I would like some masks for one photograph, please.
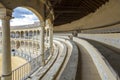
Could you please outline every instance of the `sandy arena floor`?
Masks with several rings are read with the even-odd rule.
[[[27,61],[21,58],[16,56],[12,56],[12,70],[13,70],[26,63]],[[0,76],[1,74],[2,69],[1,71],[2,64],[1,66],[2,58],[1,60],[2,56],[0,53]]]

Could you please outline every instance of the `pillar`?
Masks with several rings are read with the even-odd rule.
[[[41,62],[42,66],[46,65],[45,64],[44,55],[44,33],[45,27],[43,22],[42,25],[40,28],[41,28],[40,31],[41,32],[40,37],[40,50]]]
[[[30,41],[29,43],[29,48],[30,60],[32,59],[31,55],[31,51],[30,47],[32,46],[32,42],[30,46]]]
[[[30,45],[29,41],[28,42],[28,48],[29,60],[28,58],[29,62],[31,60],[30,56],[31,58],[30,51]],[[29,31],[28,32],[28,40],[29,40]]]
[[[17,32],[15,32],[15,33],[14,37],[15,35],[14,39],[18,39],[16,37]]]
[[[22,44],[21,40],[22,38],[22,34],[20,30],[20,50],[21,50],[19,54],[20,56],[22,53]]]
[[[12,80],[12,76],[11,78],[12,74],[11,61],[11,47],[10,42],[11,44],[10,39],[10,26],[11,13],[13,12],[9,13],[7,13],[7,11],[5,8],[4,12],[5,10],[5,14],[6,15],[2,16],[1,20],[2,18],[1,22],[2,20],[2,76],[1,80]],[[9,16],[8,14],[9,14],[10,14]]]
[[[33,51],[32,49],[32,55],[30,56],[34,55],[34,30],[32,33],[32,47]]]
[[[26,41],[24,41],[24,47],[23,45],[24,49],[23,51],[25,51],[22,53],[26,54]]]
[[[49,38],[50,50],[50,54],[53,55],[53,26],[52,23],[49,27]]]
[[[32,40],[34,40],[34,32],[33,30],[32,36]]]
[[[48,43],[48,29],[46,27],[46,43]]]
[[[38,44],[38,31],[36,29],[36,44]],[[36,45],[37,57],[38,55],[38,46]]]
[[[33,41],[31,42],[32,46],[31,53],[31,57],[33,57],[34,53],[34,42]]]

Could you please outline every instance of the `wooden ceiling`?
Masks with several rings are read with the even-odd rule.
[[[54,22],[54,26],[56,26],[72,22],[73,21],[81,18],[89,14],[90,13],[95,12],[97,9],[108,1],[110,0],[50,0],[51,3],[54,10],[55,18]]]

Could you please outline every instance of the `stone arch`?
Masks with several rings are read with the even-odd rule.
[[[18,31],[16,31],[15,37],[18,38],[20,38],[20,32]]]
[[[40,31],[38,29],[37,32],[38,36],[40,33]]]
[[[25,46],[24,45],[24,41],[19,42],[21,43],[21,47]]]
[[[16,46],[14,45],[16,45],[14,40],[11,40],[11,48],[15,48]]]
[[[40,30],[36,30],[37,34],[37,40],[39,40],[40,32]]]
[[[28,39],[28,31],[26,30],[24,34],[26,39]]]
[[[39,22],[44,22],[45,21],[44,18],[44,13],[42,12],[44,9],[43,7],[43,10],[38,12],[34,7],[28,6],[18,6],[14,8],[14,9],[18,7],[24,8],[29,10],[34,14],[35,14],[38,19],[39,19]],[[27,0],[27,2],[28,2],[28,1]],[[40,7],[40,9],[41,9],[41,8]],[[24,34],[25,34],[25,33],[24,32]]]
[[[20,48],[20,41],[16,41],[16,47],[17,49]]]
[[[21,31],[21,38],[24,38],[24,31]]]
[[[28,46],[28,42],[26,40],[24,43],[26,47]]]
[[[34,35],[34,39],[36,39],[37,31],[35,30],[33,31]]]
[[[0,6],[8,9],[12,10],[18,7],[21,7],[26,8],[30,10],[35,14],[36,14],[39,19],[39,20],[44,21],[44,9],[45,11],[44,7],[46,6],[44,2],[40,0],[33,0],[29,1],[25,0],[14,1],[8,0],[1,0],[1,4],[0,2],[1,5]],[[9,3],[9,4],[8,5],[8,3]],[[2,5],[3,4],[5,5]]]
[[[29,9],[31,11],[38,17],[39,21],[44,21],[44,17],[42,16],[40,15],[42,14],[40,14],[34,9],[30,7],[23,7]]]
[[[29,32],[28,30],[29,38],[30,40],[32,37],[32,35],[33,33],[31,29]]]
[[[32,39],[34,35],[34,30],[32,30]]]
[[[15,33],[16,32],[12,31],[10,33],[11,38],[15,38]]]

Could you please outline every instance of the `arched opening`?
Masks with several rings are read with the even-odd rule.
[[[34,33],[30,30],[28,33],[29,39],[31,39],[33,34]]]
[[[24,59],[29,59],[29,53],[28,56],[23,54],[25,54],[29,52],[30,50],[31,48],[31,50],[34,49],[32,53],[32,54],[34,53],[33,57],[31,58],[35,58],[38,51],[35,51],[38,50],[38,45],[36,44],[45,45],[41,43],[44,43],[44,29],[43,30],[44,24],[45,16],[44,11],[49,8],[47,6],[45,10],[46,3],[43,3],[43,1],[36,0],[38,1],[33,0],[31,1],[18,1],[14,3],[14,0],[13,2],[9,1],[3,1],[3,2],[1,1],[0,3],[4,3],[5,7],[6,8],[9,10],[10,10],[10,15],[7,15],[7,17],[11,16],[11,12],[14,11],[12,15],[12,17],[14,17],[15,18],[10,20],[10,25],[9,25],[8,23],[8,27],[10,26],[11,28],[12,31],[11,36],[12,40],[16,41],[13,44],[16,49],[12,51],[14,51],[17,50],[19,54],[18,55],[18,56],[23,58]],[[29,68],[34,70],[28,71],[26,71],[25,65],[24,70],[22,68],[18,70],[15,71],[17,72],[12,72],[12,76],[11,74],[10,75],[12,78],[11,80],[17,80],[26,79],[26,77],[28,77],[31,71],[34,72],[40,67],[42,66],[41,63],[42,61],[39,60],[40,63],[38,65],[35,60],[37,59],[31,59],[35,61],[32,61],[32,63],[29,63],[33,66]],[[10,56],[7,57],[9,57],[9,61],[7,58],[7,60],[5,60],[8,64],[10,61],[10,65],[11,65]],[[44,53],[44,49],[43,49],[39,51],[41,53],[44,55],[43,53]],[[24,73],[20,73],[23,75],[19,75],[19,74],[21,70],[22,69]],[[36,41],[40,38],[40,39],[43,39],[43,40],[39,41]],[[17,78],[16,75],[19,76],[19,79],[15,79]],[[29,32],[32,33],[32,37],[30,33],[30,35],[29,36]],[[42,29],[43,31],[41,33],[40,29]],[[44,46],[39,46],[42,48],[44,48]],[[40,23],[41,21],[43,25],[42,24],[42,27]],[[10,73],[11,73],[11,70],[9,69],[6,70],[10,70]],[[9,74],[2,74],[4,75],[8,75]],[[37,28],[41,26],[42,28]],[[42,37],[40,34],[40,33],[43,35]],[[29,50],[26,50],[27,47]],[[9,40],[10,42],[10,38],[9,36]],[[9,53],[10,53],[9,49],[8,52]],[[7,73],[7,71],[5,72],[3,73]],[[34,2],[33,3],[33,4],[30,3]],[[7,11],[5,8],[6,12],[7,12]],[[36,31],[40,30],[39,31],[39,32]],[[30,37],[32,38],[30,39],[29,39]],[[8,54],[4,55],[7,56],[7,55]],[[0,7],[1,9],[1,4]],[[17,7],[20,6],[22,7]],[[10,31],[10,29],[8,30],[9,31]],[[22,64],[21,61],[20,63]],[[24,11],[23,9],[24,7]],[[17,10],[17,14],[16,12]],[[5,24],[4,26],[6,26]],[[11,32],[7,32],[9,33]],[[38,37],[38,39],[36,38]],[[3,70],[5,71],[5,69]],[[28,68],[27,70],[29,70]],[[16,7],[18,8],[15,8]],[[13,9],[14,8],[16,9]],[[22,11],[24,12],[21,12]],[[26,12],[27,11],[29,12]],[[36,16],[38,17],[35,17]],[[9,20],[8,21],[9,23]],[[43,52],[41,52],[40,51],[41,51]]]
[[[12,44],[11,49],[12,47],[12,52],[16,51],[17,52],[19,53],[15,56],[22,57],[24,59],[28,60],[30,59],[31,61],[31,56],[32,58],[31,54],[28,54],[30,50],[28,49],[33,49],[37,50],[37,44],[35,44],[37,39],[33,39],[37,37],[37,28],[36,30],[33,28],[40,27],[40,22],[44,21],[43,20],[40,15],[40,14],[37,13],[34,9],[26,7],[22,8],[24,7],[17,7],[19,8],[15,8],[13,13],[12,16],[13,17],[15,18],[10,20],[11,34],[11,38],[14,40],[10,43]],[[28,77],[31,71],[35,70],[37,69],[30,70],[32,69],[31,67],[29,71],[26,71],[27,70],[29,69],[25,69],[26,73],[25,74],[25,75],[20,75],[22,76],[18,75],[20,79],[21,79]],[[32,52],[33,58],[37,57],[36,54],[37,51],[32,50],[34,51]],[[15,79],[13,80],[17,80],[16,77],[16,75],[14,74],[12,74],[12,80]],[[34,66],[33,68],[37,68],[41,66],[40,64],[34,63],[35,64],[33,65],[37,65],[39,66]],[[31,43],[33,43],[32,46],[30,46],[31,44],[29,45],[30,40],[28,40],[30,37],[34,40],[31,40]],[[33,63],[28,63],[27,62],[27,66],[29,66],[29,64],[31,64],[32,66]],[[36,14],[38,16],[38,19],[35,15]],[[15,71],[11,72],[14,73],[15,73]],[[29,32],[31,33],[29,36]],[[32,62],[36,62],[35,60]],[[24,77],[26,75],[28,75],[28,76]],[[33,48],[30,48],[28,47],[32,47]],[[23,65],[22,63],[19,64]],[[33,12],[35,12],[35,14],[34,14]],[[28,48],[27,50],[25,49]],[[16,68],[19,69],[21,68]],[[32,37],[31,35],[32,33]],[[32,11],[29,11],[30,10]],[[29,30],[30,29],[32,30]]]
[[[16,38],[20,38],[20,32],[18,30],[15,34],[15,36]]]
[[[34,26],[32,25],[36,25],[37,26],[38,25],[39,27],[41,19],[37,14],[36,16],[37,12],[36,11],[30,8],[26,7],[18,7],[13,10],[14,11],[12,15],[14,18],[15,19],[11,19],[11,25],[16,27],[19,28],[23,27],[24,28],[29,28]]]
[[[38,50],[37,48],[37,44],[35,44],[37,39],[37,27],[40,27],[40,22],[42,22],[41,18],[38,15],[36,16],[37,13],[35,11],[35,15],[34,12],[35,10],[32,9],[27,7],[17,7],[19,8],[15,8],[12,16],[15,18],[11,20],[11,29],[16,30],[16,33],[15,39],[18,40],[22,41],[19,44],[17,41],[17,46],[20,48],[15,48],[17,49],[15,50],[19,52],[18,56],[23,58],[24,59],[28,61],[33,60],[33,62],[36,62],[34,58],[35,58],[40,55],[37,55]],[[33,69],[38,67],[37,66],[33,66],[35,67],[32,66],[34,65],[38,65],[40,66],[39,64],[35,63],[29,63],[29,62],[24,66],[28,66],[31,67],[30,66],[34,68],[32,68],[29,69],[30,70],[25,72],[27,73],[26,74],[24,74],[29,76],[24,77],[26,78],[26,77],[30,76],[28,74],[31,74],[31,71],[35,70]],[[22,79],[24,75],[23,76],[20,76],[21,80]],[[29,70],[28,69],[25,69],[25,70]],[[18,30],[19,28],[19,31],[17,31]],[[20,50],[21,48],[21,52]]]
[[[19,49],[20,47],[20,42],[18,41],[16,41],[16,48]]]

